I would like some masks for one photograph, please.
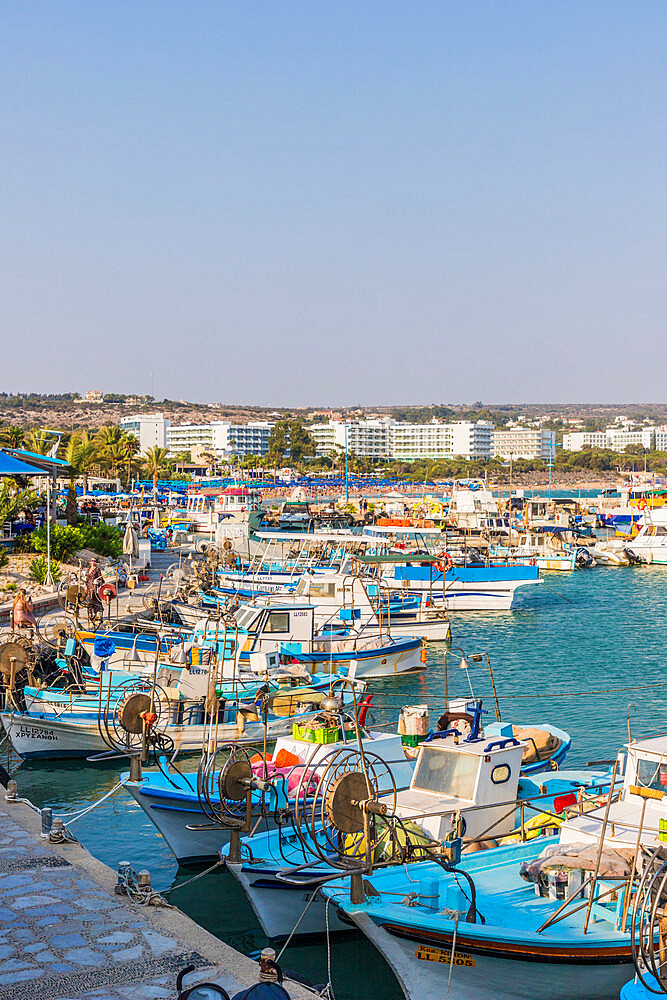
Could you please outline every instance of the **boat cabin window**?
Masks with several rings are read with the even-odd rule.
[[[237,611],[235,616],[239,627],[249,632],[256,631],[260,613],[256,610],[248,608],[242,608]]]
[[[412,788],[472,801],[480,762],[479,755],[423,745],[414,776]]]
[[[508,764],[499,764],[494,767],[491,772],[491,781],[495,784],[501,784],[508,781],[511,775],[511,770]]]
[[[310,596],[323,597],[335,597],[335,583],[324,583],[311,578],[309,592]]]
[[[650,788],[664,792],[667,791],[667,760],[660,761],[643,758],[638,758],[637,763],[636,780],[636,784],[645,788]]]
[[[285,633],[289,631],[289,612],[277,611],[272,611],[268,616],[265,631],[269,633]]]

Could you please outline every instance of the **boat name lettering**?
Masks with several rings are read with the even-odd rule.
[[[424,945],[419,945],[414,955],[417,959],[437,962],[449,964],[451,960],[451,951],[449,951]],[[476,961],[471,954],[454,952],[453,965],[464,967],[476,967]]]
[[[57,740],[57,735],[51,730],[42,730],[38,728],[28,727],[23,726],[16,733],[17,738],[30,739],[40,739],[53,741]]]

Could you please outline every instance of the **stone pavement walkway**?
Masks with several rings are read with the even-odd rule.
[[[80,844],[53,845],[39,837],[40,817],[25,804],[6,802],[3,793],[0,797],[0,999],[15,1000],[165,1000],[176,997],[176,976],[183,967],[194,964],[197,970],[185,983],[207,980],[221,983],[231,995],[258,980],[258,965],[206,932],[179,910],[140,906],[112,893],[116,874],[90,856]],[[289,984],[289,992],[295,1000],[313,996],[294,984]]]

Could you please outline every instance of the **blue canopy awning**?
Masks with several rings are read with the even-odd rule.
[[[0,451],[0,476],[37,476],[49,475],[46,470],[28,464],[3,451]]]
[[[69,464],[67,461],[46,455],[32,452],[21,449],[8,448],[7,451],[16,458],[22,461],[32,462],[41,467],[46,467],[56,471],[59,468],[69,468]]]

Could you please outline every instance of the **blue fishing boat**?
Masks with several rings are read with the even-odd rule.
[[[442,844],[456,827],[469,841],[483,834],[496,839],[511,834],[517,825],[526,828],[526,835],[537,837],[548,823],[552,829],[559,824],[558,813],[574,801],[581,787],[594,791],[609,784],[608,772],[549,771],[539,775],[539,785],[521,772],[521,763],[527,744],[510,736],[480,735],[478,711],[469,737],[463,740],[455,729],[435,734],[420,745],[418,758],[408,789],[380,794],[379,805],[401,821],[397,832],[403,850],[409,840],[419,845]],[[332,843],[343,843],[348,864],[358,860],[360,842],[336,839],[326,821],[311,826],[310,838],[302,833],[310,818],[297,808],[290,821],[281,828],[260,832],[244,839],[245,854],[240,862],[228,862],[228,867],[245,891],[268,937],[282,938],[290,934],[303,909],[303,892],[336,875],[337,865]],[[319,898],[312,901],[298,928],[301,935],[323,933],[326,925],[325,905]],[[390,864],[402,856],[387,826],[384,845],[375,853],[375,863]],[[324,784],[316,793],[326,802],[330,791]],[[342,922],[333,922],[333,931],[346,929]],[[313,815],[323,815],[322,810],[313,809]]]
[[[628,977],[631,959],[630,899],[637,891],[636,867],[639,845],[660,847],[660,824],[667,824],[667,810],[664,799],[667,782],[667,737],[629,742],[619,755],[617,766],[624,776],[621,791],[590,811],[574,807],[561,826],[560,835],[500,846],[468,856],[455,847],[446,859],[434,851],[427,862],[372,871],[367,883],[352,891],[347,880],[326,884],[321,891],[344,920],[360,928],[389,962],[409,1000],[441,998],[448,989],[460,997],[506,1000],[539,996],[551,1000],[573,1000],[582,996],[582,977],[586,974],[585,996],[600,1000],[617,995]]]

